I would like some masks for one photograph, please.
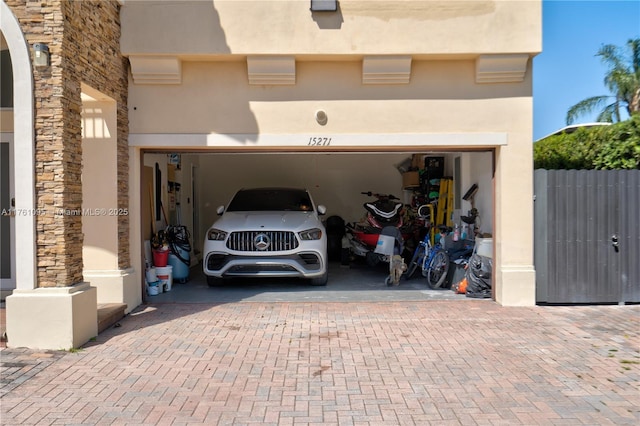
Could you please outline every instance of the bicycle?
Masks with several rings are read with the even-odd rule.
[[[445,281],[449,270],[450,262],[449,255],[439,242],[434,244],[431,243],[430,231],[431,225],[428,225],[426,234],[422,241],[418,243],[411,260],[404,275],[407,280],[411,278],[419,267],[423,276],[427,278],[427,284],[432,289],[436,289],[441,288]],[[441,232],[442,238],[452,231],[451,227],[443,226],[437,227]]]

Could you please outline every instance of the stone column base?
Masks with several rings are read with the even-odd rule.
[[[520,267],[514,266],[504,267],[496,277],[496,283],[501,283],[496,288],[495,296],[496,302],[503,306],[535,306],[536,302],[536,294],[535,269],[531,266],[524,266]]]
[[[139,277],[135,273],[133,268],[122,270],[84,270],[83,275],[84,279],[97,289],[98,303],[102,304],[107,303],[125,303],[127,306],[125,313],[129,313],[136,307],[142,303],[142,290]]]
[[[24,290],[16,289],[6,300],[6,319],[7,347],[24,347],[41,349],[64,350],[80,347],[98,334],[97,307],[97,290],[86,282],[70,287],[42,288],[30,290]]]

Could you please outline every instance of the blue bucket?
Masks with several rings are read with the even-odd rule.
[[[174,247],[173,250],[177,250],[177,254],[181,257],[180,258],[173,252],[169,254],[168,264],[172,266],[173,279],[174,283],[176,281],[183,283],[189,280],[189,274],[190,270],[188,265],[179,258],[184,259],[189,263],[190,257],[189,252],[179,247]]]

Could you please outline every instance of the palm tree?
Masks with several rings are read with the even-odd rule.
[[[602,62],[608,65],[609,69],[605,75],[604,84],[613,95],[595,96],[582,100],[570,108],[567,113],[566,119],[567,125],[575,122],[577,118],[598,109],[602,109],[597,118],[598,122],[621,122],[621,109],[625,108],[629,115],[640,112],[640,38],[629,39],[626,46],[630,51],[630,57],[626,57],[619,47],[610,44],[602,46],[596,55],[601,57]],[[613,98],[614,102],[609,103]]]

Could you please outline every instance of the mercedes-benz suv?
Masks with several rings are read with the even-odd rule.
[[[203,268],[209,286],[219,285],[224,278],[245,277],[292,277],[309,278],[312,285],[326,285],[328,277],[327,252],[327,237],[320,216],[326,213],[326,208],[321,205],[316,206],[309,192],[305,189],[289,188],[254,188],[238,190],[227,206],[218,207],[217,212],[220,217],[207,231],[204,247]]]

